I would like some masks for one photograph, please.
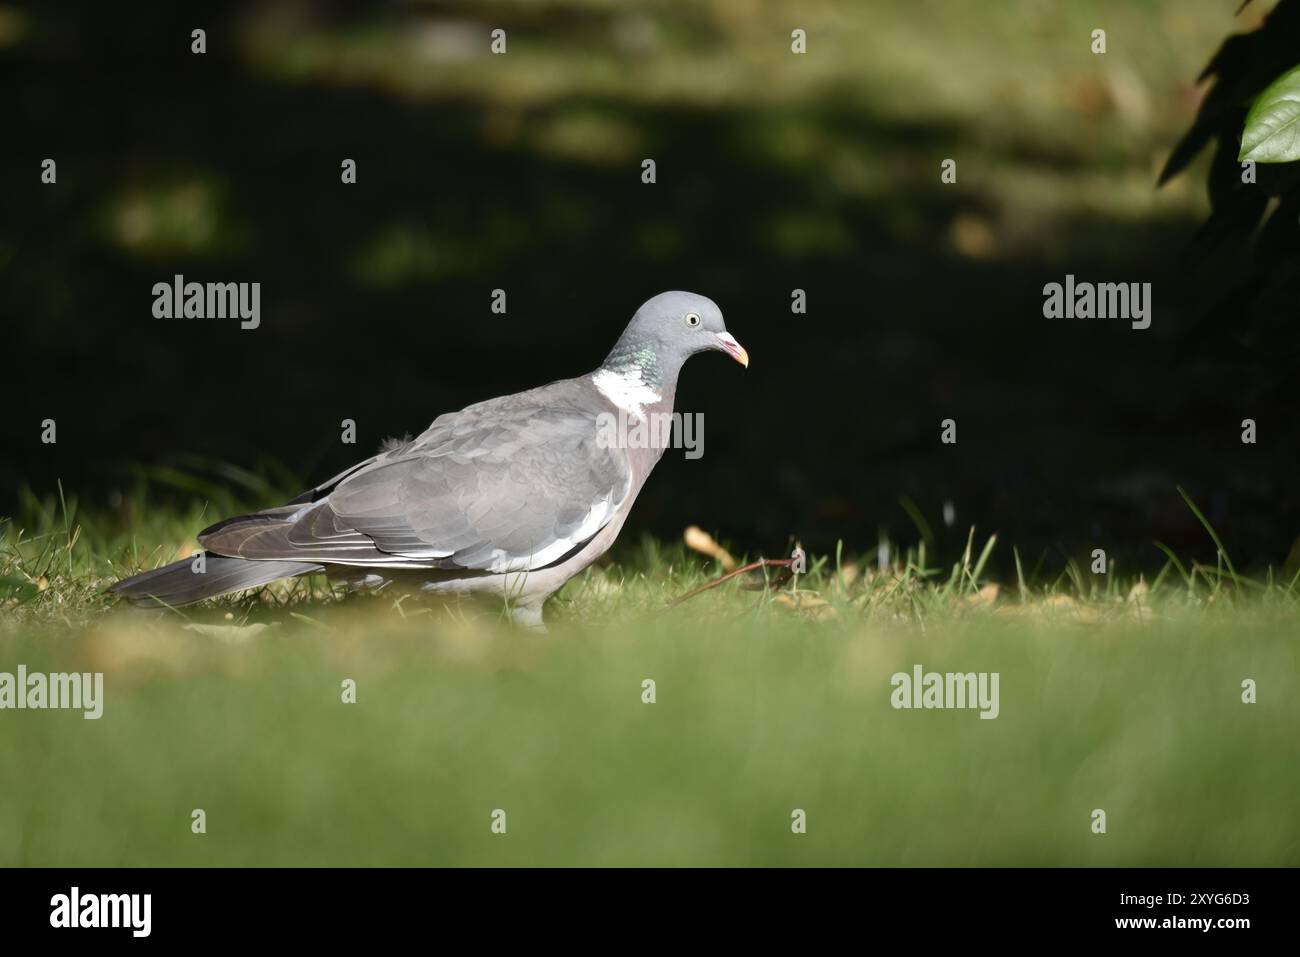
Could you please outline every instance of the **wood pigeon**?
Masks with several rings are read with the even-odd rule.
[[[727,332],[719,306],[704,296],[674,290],[652,297],[640,307],[601,366],[592,373],[471,405],[461,411],[441,415],[418,437],[396,443],[284,505],[218,522],[198,535],[204,559],[186,559],[118,581],[109,590],[138,604],[176,606],[321,570],[354,585],[376,587],[395,580],[435,593],[492,593],[505,596],[517,624],[541,629],[544,600],[611,547],[646,479],[663,452],[663,443],[608,441],[610,422],[637,423],[671,414],[679,371],[687,358],[702,351],[722,351],[748,367],[748,352]]]

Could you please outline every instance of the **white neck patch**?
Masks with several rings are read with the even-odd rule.
[[[623,411],[638,418],[645,418],[644,406],[661,401],[662,395],[646,384],[637,370],[617,371],[602,369],[593,376],[593,383],[601,393]]]

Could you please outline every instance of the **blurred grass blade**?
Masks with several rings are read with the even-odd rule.
[[[1193,513],[1197,518],[1210,536],[1227,568],[1232,579],[1239,584],[1238,575],[1219,537],[1209,522],[1185,490],[1180,486],[1175,487]]]

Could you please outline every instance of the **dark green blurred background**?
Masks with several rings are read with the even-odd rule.
[[[672,538],[696,522],[749,551],[773,551],[795,536],[811,547],[871,551],[881,533],[904,543],[920,536],[898,499],[913,499],[943,549],[963,542],[972,523],[1048,568],[1102,546],[1129,572],[1164,561],[1151,540],[1212,560],[1213,548],[1173,488],[1181,483],[1205,510],[1240,567],[1283,563],[1297,528],[1294,391],[1241,358],[1180,347],[1214,278],[1183,256],[1206,207],[1200,166],[1157,191],[1156,174],[1198,108],[1197,74],[1228,32],[1253,28],[1271,5],[1257,3],[1234,19],[1237,1],[1083,2],[939,0],[610,3],[572,2],[203,4],[0,4],[0,94],[4,102],[0,304],[8,346],[0,514],[16,509],[22,489],[51,496],[59,480],[86,505],[112,508],[143,481],[160,506],[190,493],[157,480],[159,465],[201,474],[209,463],[233,463],[287,487],[321,480],[394,434],[419,431],[441,411],[594,368],[643,298],[669,288],[713,296],[754,359],[748,373],[714,355],[692,361],[679,390],[678,410],[706,413],[704,458],[665,457],[627,527]],[[1069,272],[1083,280],[1154,283],[1154,326],[1136,333],[1123,320],[1045,320],[1041,288]],[[151,287],[179,273],[192,280],[261,282],[262,328],[241,332],[236,321],[155,320]],[[958,445],[939,444],[940,419],[958,420]],[[1259,445],[1240,444],[1242,417],[1259,421]],[[489,32],[507,29],[508,54],[489,55]],[[357,420],[359,445],[339,443],[341,419]],[[58,185],[40,185],[43,158],[58,160]],[[808,315],[790,314],[791,289],[807,290]],[[58,421],[58,445],[39,443],[42,419]],[[808,54],[790,53],[791,29],[808,30]],[[358,185],[339,183],[343,158],[357,160]],[[489,312],[492,289],[508,291],[508,315]],[[940,184],[940,162],[957,159],[958,184]],[[189,53],[193,28],[207,30],[207,55]],[[1108,53],[1090,53],[1090,31],[1107,29]],[[640,183],[644,157],[657,160],[658,183]]]

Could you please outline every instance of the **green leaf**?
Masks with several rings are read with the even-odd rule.
[[[1251,160],[1261,163],[1284,163],[1300,159],[1300,65],[1283,75],[1262,92],[1250,109],[1243,132],[1239,161]]]

